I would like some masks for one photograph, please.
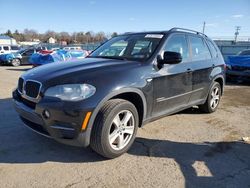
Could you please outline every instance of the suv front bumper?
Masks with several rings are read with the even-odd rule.
[[[24,124],[30,128],[34,131],[44,136],[52,138],[59,142],[64,144],[76,146],[85,147],[89,145],[90,135],[91,129],[86,128],[85,130],[82,130],[82,124],[89,111],[90,113],[93,109],[85,107],[86,110],[82,110],[79,105],[68,104],[60,100],[47,99],[39,101],[36,105],[31,105],[25,101],[16,89],[13,93],[13,98],[14,106]],[[49,112],[50,116],[51,117],[47,118],[43,115],[45,110]]]

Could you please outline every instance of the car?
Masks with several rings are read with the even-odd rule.
[[[65,50],[81,50],[83,49],[79,46],[67,46],[62,48]]]
[[[0,57],[0,64],[5,65],[11,65],[16,67],[17,66],[24,65],[28,65],[30,64],[29,59],[30,58],[32,54],[36,52],[36,49],[34,48],[30,48],[26,49],[22,49],[16,52],[12,53],[1,54]]]
[[[232,81],[249,81],[250,79],[250,49],[246,49],[238,53],[237,55],[233,56],[228,56],[226,63],[227,67],[226,76],[227,76],[227,80]]]
[[[42,65],[44,65],[50,63],[67,61],[71,60],[84,58],[88,55],[86,51],[80,50],[59,50],[55,51],[39,51],[38,53],[34,53],[30,58],[30,63],[35,67]]]
[[[11,45],[0,45],[0,54],[5,54],[19,51],[20,50],[19,46]]]
[[[107,158],[115,158],[126,152],[132,145],[135,139],[138,127],[167,115],[175,113],[194,106],[198,106],[203,111],[207,113],[215,112],[220,102],[225,80],[225,63],[220,51],[214,42],[205,35],[196,31],[179,28],[173,28],[167,31],[143,32],[125,34],[114,37],[99,47],[84,59],[71,62],[53,63],[35,68],[24,73],[18,80],[17,89],[13,91],[13,99],[15,108],[25,125],[42,135],[52,138],[61,143],[76,146],[85,147],[90,146],[94,151]],[[119,53],[113,53],[115,46],[117,46]],[[109,48],[112,53],[107,53]],[[125,49],[121,50],[122,45]]]

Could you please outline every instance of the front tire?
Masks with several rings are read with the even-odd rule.
[[[16,67],[21,65],[21,63],[20,59],[13,59],[11,62],[12,66]]]
[[[222,91],[221,86],[218,82],[214,82],[209,92],[206,102],[204,104],[199,106],[200,110],[206,113],[212,113],[216,111],[219,105],[219,104],[221,97]]]
[[[107,158],[114,158],[119,156],[126,152],[130,148],[134,141],[136,134],[139,122],[138,113],[134,105],[128,101],[121,99],[114,99],[107,101],[104,105],[100,110],[96,118],[91,134],[91,140],[90,145],[92,149],[101,155]]]

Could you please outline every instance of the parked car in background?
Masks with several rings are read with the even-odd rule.
[[[0,57],[0,63],[6,65],[18,66],[22,65],[26,65],[30,64],[29,61],[29,57],[30,59],[31,55],[37,51],[35,48],[31,48],[27,49],[23,49],[13,53],[9,53],[1,54]]]
[[[18,46],[13,46],[15,45],[11,46],[10,45],[11,51],[12,52],[18,52],[21,48]]]
[[[226,75],[228,80],[237,81],[239,81],[250,80],[250,49],[246,49],[238,53],[238,55],[232,56],[228,56],[226,63],[227,67]]]
[[[79,46],[66,46],[68,47],[63,47],[64,50],[81,50],[83,49]]]
[[[34,53],[29,60],[33,67],[37,67],[38,66],[56,62],[60,62],[67,61],[71,60],[84,58],[88,55],[87,52],[88,51],[80,50],[66,50],[48,51],[44,51],[44,50],[37,53]]]
[[[4,54],[9,53],[16,52],[20,50],[20,47],[15,45],[16,46],[12,45],[0,45],[0,54]]]
[[[126,34],[114,37],[99,47],[83,60],[58,63],[53,63],[32,69],[26,72],[19,78],[17,88],[13,93],[13,100],[15,108],[24,123],[36,132],[65,144],[86,147],[90,145],[93,150],[107,158],[114,158],[120,156],[131,147],[135,139],[138,127],[164,116],[195,106],[199,106],[200,110],[207,113],[215,112],[219,105],[224,86],[225,66],[224,60],[216,44],[204,34],[195,31],[178,28],[174,28],[168,31],[134,33]],[[117,50],[113,49],[115,45]]]

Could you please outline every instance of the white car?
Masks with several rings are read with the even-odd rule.
[[[81,50],[83,49],[79,46],[68,46],[66,47],[62,48],[65,50]]]
[[[19,51],[21,49],[17,46],[4,45],[0,45],[0,54],[3,54],[15,52]]]

